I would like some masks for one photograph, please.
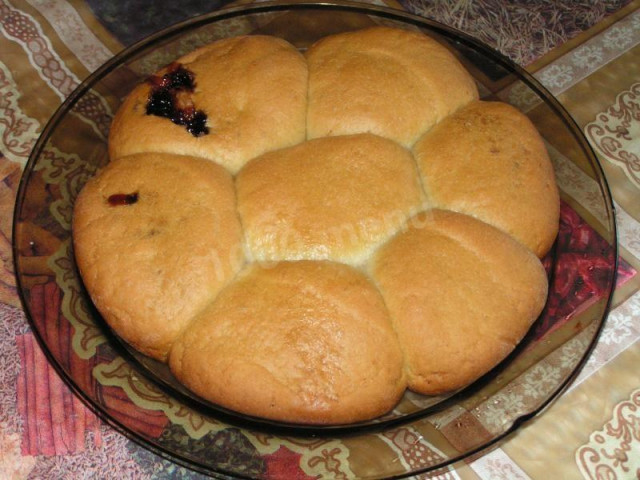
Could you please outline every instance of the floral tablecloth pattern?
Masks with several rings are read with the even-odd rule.
[[[567,391],[541,415],[521,428],[497,449],[466,464],[436,474],[439,479],[640,479],[640,268],[640,1],[508,2],[499,0],[453,1],[403,0],[386,4],[446,23],[477,37],[520,63],[554,94],[577,122],[602,164],[615,200],[622,271],[608,320],[588,363]],[[224,2],[185,2],[181,11],[158,12],[154,2],[107,2],[71,0],[0,0],[0,479],[114,478],[125,479],[202,478],[199,474],[161,458],[134,443],[104,423],[76,397],[49,364],[27,322],[18,297],[12,261],[12,216],[20,177],[36,139],[55,109],[90,73],[132,41],[171,22],[221,6]],[[271,478],[314,478],[295,467],[300,461],[293,446],[264,454],[260,468]],[[97,375],[116,401],[120,395],[152,402],[154,392],[133,384],[128,392],[117,379],[128,366],[114,362],[106,367],[78,374]],[[97,100],[82,106],[97,132],[108,130],[109,106]],[[167,408],[143,427],[161,433],[166,425],[167,415],[178,415]],[[43,304],[60,298],[48,283],[39,290]],[[579,172],[575,172],[575,190],[589,203],[589,193]],[[43,231],[40,244],[50,253],[62,247]],[[544,385],[545,376],[554,372],[541,370],[532,372],[536,386]],[[187,428],[202,432],[206,425],[196,424],[191,416]],[[398,445],[412,438],[387,438],[390,445]],[[349,469],[349,457],[332,459]],[[34,271],[38,270],[39,255],[33,255]],[[230,437],[218,441],[239,441]]]

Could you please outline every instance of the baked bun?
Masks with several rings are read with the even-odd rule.
[[[366,29],[328,36],[314,44],[306,53],[309,70],[309,98],[307,118],[307,138],[370,132],[393,140],[409,148],[422,133],[454,111],[479,96],[474,80],[450,51],[433,39],[421,33],[385,27],[374,27]]]
[[[351,136],[328,137],[307,141],[296,146],[268,153],[251,161],[238,175],[236,181],[238,205],[250,254],[253,260],[264,261],[309,259],[316,260],[328,259],[353,264],[362,263],[379,244],[395,233],[408,217],[419,210],[424,200],[414,160],[408,151],[393,141],[369,134]]]
[[[545,305],[547,293],[547,277],[541,262],[533,253],[507,234],[485,223],[463,214],[434,209],[421,213],[409,220],[406,228],[377,252],[371,266],[372,274],[381,290],[404,352],[409,388],[416,392],[429,395],[452,391],[466,386],[488,371],[508,355],[522,338]]]
[[[321,424],[350,423],[375,417],[389,411],[398,401],[406,387],[403,368],[403,356],[380,293],[363,273],[343,264],[320,261],[278,262],[266,269],[254,263],[241,273],[195,321],[174,345],[169,360],[170,368],[176,377],[194,392],[213,402],[237,411],[274,420]]]
[[[493,225],[514,237],[541,257],[549,251],[557,235],[559,220],[559,195],[552,166],[543,141],[528,117],[512,106],[501,102],[475,101],[449,116],[424,135],[416,144],[413,151],[421,173],[424,186],[431,203],[438,207],[468,214]]]
[[[75,203],[73,221],[73,236],[76,261],[87,289],[94,303],[107,322],[120,337],[142,352],[156,359],[164,360],[174,340],[191,321],[194,315],[213,299],[220,289],[232,278],[242,265],[242,233],[236,210],[232,178],[225,169],[207,160],[167,154],[139,154],[112,161],[85,185]]]
[[[188,54],[137,87],[127,98],[115,116],[110,132],[109,145],[110,159],[141,152],[164,152],[197,156],[218,162],[234,174],[250,159],[267,151],[292,145],[304,140],[307,90],[307,67],[303,56],[289,43],[279,38],[255,35],[223,39]],[[154,113],[147,114],[150,108]]]
[[[259,35],[222,39],[184,56],[136,87],[115,116],[109,140],[110,164],[84,187],[75,205],[73,235],[78,267],[95,305],[118,335],[143,353],[168,363],[176,379],[209,402],[250,416],[301,424],[345,424],[370,420],[391,410],[407,387],[421,394],[440,394],[465,387],[503,360],[514,348],[541,311],[546,299],[547,279],[539,258],[548,251],[558,231],[559,197],[545,145],[530,121],[510,105],[479,101],[475,83],[452,52],[422,32],[376,27],[324,37],[302,54],[285,40]]]

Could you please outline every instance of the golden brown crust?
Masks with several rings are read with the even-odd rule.
[[[450,51],[433,39],[421,33],[385,27],[375,27],[326,37],[310,47],[306,55],[309,66],[309,104],[307,118],[307,138],[370,132],[394,140],[407,147],[411,146],[423,132],[454,111],[478,97],[474,80]]]
[[[243,260],[241,248],[241,228],[235,208],[235,199],[231,176],[219,166],[206,160],[166,154],[138,154],[112,162],[86,184],[75,203],[73,222],[73,237],[76,260],[84,282],[97,308],[118,335],[144,353],[160,360],[165,358],[174,339],[190,322],[193,316],[209,302],[240,268]]]
[[[222,39],[176,60],[195,75],[195,91],[189,97],[195,107],[207,113],[209,133],[196,138],[182,126],[176,125],[166,118],[145,114],[151,87],[149,83],[142,83],[128,96],[115,117],[110,131],[109,154],[112,159],[139,152],[163,152],[196,156],[216,161],[234,173],[248,160],[267,151],[296,144],[305,139],[307,68],[304,58],[293,46],[281,39],[265,36],[254,35]]]
[[[348,266],[331,262],[302,261],[277,263],[265,269],[255,263],[241,273],[195,321],[174,346],[168,363],[176,377],[196,393],[213,402],[240,412],[276,420],[299,423],[332,424],[356,422],[381,415],[394,406],[406,388],[402,354],[382,299],[378,291],[363,274]]]
[[[290,148],[268,153],[251,161],[237,176],[238,205],[249,249],[254,260],[261,261],[308,259],[316,260],[329,259],[355,264],[363,262],[378,245],[395,233],[408,217],[422,207],[423,195],[414,161],[409,152],[394,142],[371,134],[329,137],[309,141]]]
[[[502,360],[520,340],[545,304],[548,280],[538,258],[549,250],[558,229],[559,196],[543,141],[525,116],[506,104],[479,101],[475,82],[449,50],[423,34],[380,26],[326,37],[311,47],[305,57],[284,40],[258,35],[224,39],[190,53],[159,73],[173,72],[179,63],[195,76],[195,89],[176,92],[179,105],[191,105],[207,114],[208,135],[195,136],[166,118],[145,114],[152,84],[162,78],[156,75],[133,91],[114,118],[109,141],[110,164],[86,185],[76,201],[72,236],[79,270],[97,308],[119,336],[147,355],[168,362],[177,379],[205,399],[248,415],[295,423],[336,424],[368,420],[392,409],[407,386],[422,394],[439,394],[466,386]]]
[[[415,145],[414,152],[429,199],[435,206],[471,215],[497,227],[513,236],[541,257],[549,251],[557,235],[559,224],[559,195],[552,166],[542,139],[529,119],[517,109],[505,103],[479,101],[468,105],[444,120],[423,136]]]
[[[378,251],[372,263],[372,271],[388,307],[405,356],[409,388],[422,394],[439,394],[466,386],[488,371],[510,353],[540,313],[546,301],[547,277],[539,259],[517,241],[494,227],[468,216],[448,211],[431,210],[420,214],[409,221],[406,229],[391,240]]]

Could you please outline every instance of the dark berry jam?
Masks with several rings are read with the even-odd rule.
[[[168,89],[182,89],[191,91],[195,88],[194,74],[185,68],[180,63],[174,62],[167,67],[167,73],[161,76],[154,75],[148,80],[155,86]]]
[[[208,134],[210,129],[206,126],[207,116],[202,110],[196,110],[190,100],[185,100],[185,94],[193,92],[195,85],[194,74],[175,61],[168,68],[167,72],[163,76],[154,75],[147,80],[152,86],[146,109],[146,114],[167,118],[177,125],[184,126],[189,133],[196,137]]]
[[[153,115],[167,118],[171,118],[175,114],[174,97],[170,91],[165,89],[159,89],[152,91],[147,106],[146,113],[149,115]]]
[[[107,200],[110,206],[122,206],[135,204],[138,200],[138,192],[128,194],[124,194],[122,193],[110,195]]]

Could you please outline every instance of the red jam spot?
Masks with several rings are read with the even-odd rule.
[[[138,200],[138,192],[128,194],[114,194],[108,197],[108,201],[109,205],[114,206],[119,206],[130,205],[135,204]]]
[[[193,92],[195,85],[194,74],[178,63],[174,62],[168,68],[167,73],[161,76],[153,75],[148,80],[152,87],[148,100],[146,110],[147,115],[153,115],[170,119],[173,123],[185,127],[193,136],[197,137],[210,133],[206,125],[207,115],[201,110],[197,110],[190,102],[178,101],[178,94],[182,92]]]
[[[168,89],[184,89],[189,91],[193,91],[195,84],[193,73],[188,70],[178,62],[172,62],[167,68],[167,73],[161,76],[155,75],[151,76],[148,81],[156,87]]]

